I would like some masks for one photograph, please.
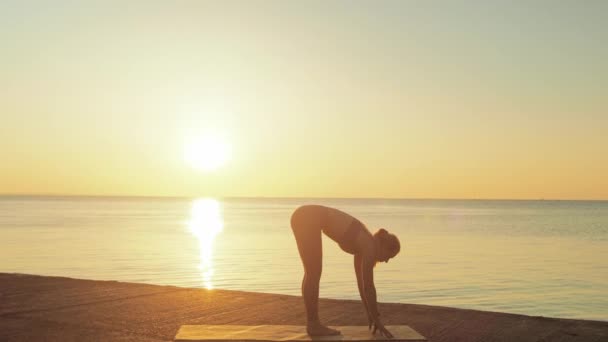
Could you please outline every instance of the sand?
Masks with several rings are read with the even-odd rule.
[[[301,297],[236,291],[196,289],[110,281],[97,281],[66,278],[0,273],[0,341],[171,341],[182,324],[229,324],[252,325],[271,324],[302,325],[306,323]],[[379,306],[385,325],[409,325],[433,342],[449,341],[608,341],[608,322],[561,319],[421,305],[383,303]],[[320,299],[321,320],[330,325],[367,325],[367,319],[359,301]]]

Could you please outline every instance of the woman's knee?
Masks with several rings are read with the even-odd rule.
[[[320,281],[322,270],[321,268],[317,268],[319,269],[307,270],[305,272],[305,278],[307,281],[318,282]]]

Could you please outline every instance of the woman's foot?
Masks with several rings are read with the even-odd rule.
[[[311,324],[307,324],[307,332],[309,336],[328,336],[339,335],[341,334],[339,330],[333,329],[323,325],[320,323],[315,323]]]

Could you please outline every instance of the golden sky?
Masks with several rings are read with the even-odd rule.
[[[608,199],[608,43],[608,2],[491,4],[484,2],[339,1],[153,2],[26,3],[9,1],[0,3],[0,194],[67,194],[105,195],[455,198]],[[183,156],[189,141],[216,135],[230,147],[230,160],[212,172],[198,169]]]

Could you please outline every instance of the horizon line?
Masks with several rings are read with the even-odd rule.
[[[7,194],[0,193],[0,197],[43,197],[66,198],[72,197],[93,198],[136,198],[159,199],[188,199],[205,198],[228,199],[311,199],[334,200],[441,200],[464,201],[570,201],[593,202],[606,202],[608,199],[575,199],[559,198],[555,199],[551,198],[539,198],[535,199],[525,198],[458,198],[416,197],[326,197],[304,196],[217,196],[211,195],[207,196],[181,195],[140,195],[96,194],[80,194],[26,193],[5,193]]]

